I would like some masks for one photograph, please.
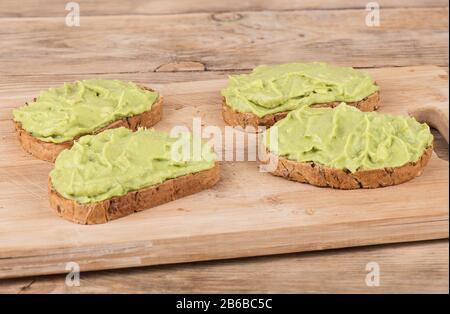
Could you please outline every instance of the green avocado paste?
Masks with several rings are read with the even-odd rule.
[[[148,129],[140,128],[135,132],[123,127],[104,131],[96,135],[90,135],[84,136],[74,143],[73,147],[60,153],[56,159],[55,166],[50,175],[52,185],[57,192],[66,198],[74,200],[80,203],[90,203],[104,200],[146,187],[160,184],[167,180],[209,169],[214,167],[216,156],[210,147],[204,144],[200,145],[202,152],[196,159],[193,149],[187,149],[187,154],[183,155],[176,153],[181,151],[183,147],[193,147],[193,139],[189,133],[175,137],[171,137],[166,133]]]
[[[260,117],[270,114],[294,110],[309,105],[336,101],[343,102],[353,102],[362,100],[377,91],[378,87],[370,76],[362,72],[349,67],[340,67],[318,62],[310,63],[295,63],[276,65],[262,65],[255,68],[250,74],[234,75],[229,77],[228,86],[222,90],[222,94],[225,98],[227,104],[237,112],[252,113]]]
[[[281,120],[265,133],[265,146],[272,152],[279,156],[298,162],[313,162],[337,169],[345,169],[351,171],[377,169],[388,167],[399,167],[411,162],[416,162],[433,142],[433,137],[427,124],[418,122],[412,117],[397,116],[372,112],[364,112],[343,103],[334,109],[330,108],[314,108],[306,107],[290,112],[285,119]]]
[[[40,93],[36,100],[13,111],[14,120],[21,123],[22,128],[35,137],[45,142],[60,143],[72,140],[78,136],[91,133],[117,120],[139,114],[150,110],[159,97],[157,92],[146,90],[131,82],[125,82],[117,80],[104,80],[94,79],[77,81],[73,83],[66,83],[61,87],[51,88]]]

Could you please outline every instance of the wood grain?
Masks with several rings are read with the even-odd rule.
[[[75,79],[90,77],[119,78],[147,83],[167,83],[225,78],[228,73],[246,70],[260,62],[275,63],[309,57],[364,67],[397,65],[435,64],[448,66],[448,2],[443,0],[376,1],[381,4],[381,28],[364,28],[365,1],[354,0],[340,1],[317,0],[269,1],[237,0],[221,1],[101,0],[95,1],[81,0],[81,29],[69,29],[64,26],[65,0],[25,1],[1,0],[0,5],[0,104],[0,122],[9,118],[11,108],[32,97],[41,89]],[[47,292],[240,292],[448,292],[448,241],[394,245],[235,260],[82,273],[82,287],[72,289],[65,287],[63,275],[0,281],[0,292],[20,293]],[[406,91],[417,88],[434,102],[448,101],[448,87],[437,91],[435,79],[418,87],[414,81],[396,83],[394,79],[388,82],[388,96],[393,93],[402,94],[402,102],[417,101]],[[363,285],[361,269],[369,261],[381,261],[382,271],[381,287],[369,289]],[[435,150],[441,158],[448,160],[448,143],[436,133]],[[22,221],[38,218],[39,224],[46,209],[30,213],[21,208],[17,213]],[[175,111],[187,113],[185,99],[176,97],[173,103]],[[33,198],[44,204],[37,185],[28,191],[34,195],[23,206],[28,206]],[[4,131],[0,135],[0,147],[11,147],[11,138]],[[18,184],[13,180],[5,179],[0,165],[0,182],[4,185]],[[42,163],[35,161],[39,170],[38,177],[45,177],[49,169],[42,169]],[[17,164],[34,163],[24,156],[19,156]],[[189,103],[195,102],[200,96],[190,94]],[[395,105],[395,99],[388,98],[382,102]],[[422,82],[426,82],[427,72],[422,70]],[[227,66],[216,72],[220,62]],[[184,91],[192,87],[189,83],[182,86]],[[0,197],[0,214],[5,204]],[[440,14],[428,8],[442,8]],[[14,17],[55,17],[19,19]],[[100,20],[95,24],[87,16]],[[94,26],[92,33],[85,30]],[[4,234],[0,227],[0,239]],[[210,62],[217,57],[218,63]],[[273,16],[271,11],[280,11]]]
[[[437,130],[433,129],[432,128],[432,132],[435,139],[434,142],[434,150],[439,157],[440,158],[444,160],[449,161],[449,145],[447,141],[444,138]]]
[[[83,271],[89,270],[261,255],[397,242],[442,238],[448,238],[448,163],[434,156],[422,176],[399,186],[368,191],[340,191],[318,188],[288,181],[258,172],[255,162],[223,162],[222,180],[210,190],[99,226],[79,226],[61,220],[49,210],[45,186],[51,165],[35,160],[22,152],[15,138],[11,122],[11,108],[21,104],[27,97],[9,99],[5,94],[0,100],[5,105],[0,108],[0,133],[2,140],[0,159],[0,218],[0,277],[5,277],[64,272],[65,262],[72,260],[79,262]],[[380,111],[405,114],[416,106],[428,103],[446,108],[448,99],[448,78],[445,71],[436,67],[370,69],[383,92],[380,105]],[[166,100],[165,119],[158,125],[158,129],[168,130],[174,125],[192,126],[192,117],[201,117],[205,125],[224,126],[220,113],[220,89],[226,82],[222,80],[152,85],[142,82],[162,92]],[[18,96],[14,90],[10,96]]]
[[[184,1],[166,0],[130,0],[126,1],[114,0],[96,0],[95,2],[87,0],[78,0],[80,7],[82,16],[101,15],[114,15],[147,14],[151,15],[162,14],[178,14],[208,12],[212,13],[216,12],[233,11],[256,11],[269,10],[273,11],[294,10],[320,10],[365,8],[368,1],[364,0],[330,1],[332,0],[279,0],[275,1],[267,0],[235,0],[221,1],[199,0]],[[66,15],[65,4],[69,1],[63,0],[46,0],[44,5],[40,2],[33,0],[22,0],[20,6],[15,5],[17,2],[13,0],[2,0],[0,4],[0,17],[42,17],[57,16],[62,17]],[[448,2],[444,0],[400,0],[392,1],[384,0],[378,1],[381,8],[419,8],[448,7]]]
[[[449,293],[449,245],[447,240],[437,241],[358,248],[359,249],[333,250],[322,253],[318,252],[267,257],[251,258],[233,260],[160,266],[99,272],[81,273],[80,287],[69,287],[65,285],[65,275],[49,276],[7,280],[0,281],[0,292],[5,293],[183,293],[348,293]],[[380,267],[380,285],[376,287],[368,287],[365,283],[367,272],[365,268],[368,262],[376,262]]]
[[[94,75],[104,73],[147,73],[167,69],[181,69],[176,64],[183,63],[182,70],[203,70],[209,71],[250,69],[261,63],[276,63],[318,59],[339,64],[360,67],[404,66],[426,64],[448,65],[448,8],[419,9],[415,8],[383,9],[381,27],[366,27],[365,22],[366,11],[362,9],[311,11],[244,12],[237,14],[225,13],[221,14],[197,13],[183,15],[183,19],[176,15],[159,15],[87,16],[83,18],[80,27],[66,27],[61,17],[38,18],[0,18],[0,40],[2,44],[0,50],[0,75],[63,74],[73,73]]]
[[[188,292],[195,293],[253,293],[257,292],[322,293],[350,292],[355,293],[449,293],[449,244],[447,239],[442,241],[421,242],[319,252],[288,254],[275,256],[195,263],[82,273],[80,287],[69,287],[65,285],[65,275],[45,276],[5,280],[0,281],[0,293],[184,293]],[[383,276],[379,287],[367,287],[362,284],[362,266],[369,261],[377,261],[382,267]],[[449,155],[448,144],[439,132],[432,130],[435,137],[435,151],[440,158],[448,161]]]

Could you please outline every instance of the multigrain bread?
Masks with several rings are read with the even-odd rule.
[[[432,154],[433,146],[429,146],[425,151],[418,161],[408,163],[402,166],[398,167],[369,170],[359,170],[352,173],[349,171],[341,169],[336,169],[312,162],[299,162],[287,159],[279,156],[275,170],[271,171],[272,175],[283,177],[289,180],[305,183],[321,187],[329,187],[337,189],[346,189],[344,190],[365,188],[366,189],[384,187],[403,183],[421,175]],[[270,159],[275,160],[278,158],[269,152],[267,159],[262,162],[267,164]]]
[[[193,137],[190,133],[176,136],[152,129],[140,128],[135,132],[123,127],[106,130],[96,135],[84,136],[74,143],[73,147],[62,152],[56,160],[54,169],[50,172],[48,181],[50,204],[61,217],[82,224],[93,224],[102,223],[131,214],[131,213],[155,206],[201,191],[214,185],[219,179],[219,168],[216,155],[210,146],[204,143],[199,146],[194,145]],[[193,153],[198,150],[200,156]]]
[[[295,181],[323,187],[342,189],[374,188],[400,184],[421,175],[432,154],[433,146],[433,137],[427,124],[417,122],[414,118],[371,112],[363,112],[351,106],[341,104],[335,108],[311,108],[305,107],[292,112],[285,118],[277,123],[265,133],[264,144],[268,156],[262,162],[271,166],[265,168],[274,175],[279,176]]]
[[[24,130],[19,122],[14,121],[16,132],[22,147],[27,152],[39,159],[50,162],[54,162],[61,151],[72,147],[74,140],[76,140],[80,137],[87,134],[80,135],[73,140],[61,143],[46,142],[34,137],[25,130]],[[140,114],[118,120],[117,120],[102,128],[90,134],[97,134],[105,130],[120,127],[125,127],[134,130],[140,127],[149,127],[153,126],[161,120],[163,109],[163,98],[161,94],[157,101],[152,106],[151,110],[144,112]]]
[[[88,203],[82,204],[62,196],[53,188],[50,176],[48,183],[50,205],[60,217],[79,224],[98,224],[105,223],[114,219],[120,218],[142,210],[160,205],[201,191],[209,188],[215,185],[219,180],[219,164],[216,162],[213,168],[190,174],[165,181],[161,184],[144,188],[130,192],[124,195],[93,203]]]
[[[260,127],[268,128],[275,124],[278,121],[286,117],[289,111],[270,114],[260,117],[252,113],[248,112],[245,113],[236,111],[227,104],[224,96],[222,99],[222,115],[224,120],[228,125],[235,126],[239,126],[243,128],[251,127],[256,131]],[[356,102],[350,102],[348,105],[355,107],[362,111],[367,112],[377,110],[380,97],[379,90],[361,100]],[[316,108],[328,107],[333,108],[337,106],[342,102],[335,102],[316,104],[310,106]]]
[[[53,162],[61,151],[72,146],[73,142],[86,135],[97,134],[107,129],[125,127],[135,130],[140,126],[150,127],[161,120],[163,100],[162,96],[151,88],[130,82],[115,80],[87,79],[68,83],[41,91],[39,95],[30,102],[13,110],[13,121],[22,147],[34,156],[43,160]]]
[[[224,121],[228,124],[234,126],[240,126],[250,132],[259,128],[269,128],[278,121],[286,117],[289,112],[306,106],[311,107],[336,107],[340,102],[345,102],[363,111],[372,111],[377,108],[379,99],[379,88],[373,78],[368,74],[351,67],[338,66],[322,62],[297,62],[293,63],[266,65],[260,65],[254,68],[250,73],[235,75],[230,75],[227,86],[220,91],[224,98],[222,102],[222,112]]]

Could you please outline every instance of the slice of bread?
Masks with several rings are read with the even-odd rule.
[[[235,126],[240,126],[245,129],[248,125],[256,130],[261,126],[268,128],[275,124],[278,121],[286,117],[286,116],[290,111],[275,113],[260,117],[252,113],[245,113],[236,111],[226,103],[225,97],[223,97],[222,104],[222,115],[224,120],[228,125]],[[379,90],[364,99],[356,102],[347,103],[347,104],[355,107],[362,111],[368,112],[376,110],[378,108],[379,98]],[[316,104],[311,105],[311,107],[329,107],[333,108],[337,106],[342,102],[335,102]]]
[[[214,186],[219,180],[219,164],[216,162],[214,167],[209,169],[168,180],[158,185],[147,187],[127,193],[127,194],[98,202],[82,204],[62,196],[53,188],[50,176],[48,185],[50,204],[59,216],[79,224],[98,224],[105,223],[111,220],[126,216],[138,211],[150,208],[196,193]]]
[[[322,187],[329,187],[339,189],[346,189],[373,188],[384,187],[403,183],[421,175],[424,169],[432,155],[433,147],[429,146],[424,152],[418,161],[408,163],[402,166],[398,167],[369,170],[361,170],[352,173],[341,169],[336,169],[312,162],[299,162],[290,160],[283,157],[278,157],[278,161],[276,169],[270,173],[274,175],[283,177],[290,180]],[[274,158],[275,156],[268,152],[268,157]],[[268,164],[269,158],[262,162]]]
[[[50,162],[54,162],[61,151],[71,147],[74,141],[80,137],[87,134],[80,135],[73,140],[61,143],[45,142],[35,137],[24,129],[22,127],[21,123],[14,121],[15,129],[22,147],[26,151],[35,157],[42,160]],[[157,101],[152,106],[150,110],[137,115],[124,118],[112,122],[108,125],[89,134],[97,134],[107,129],[122,127],[125,127],[135,131],[139,127],[151,127],[161,120],[162,116],[163,97],[160,95]],[[145,88],[148,90],[153,91],[151,89]]]

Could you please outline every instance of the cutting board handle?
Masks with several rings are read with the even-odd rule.
[[[422,106],[420,106],[410,111],[409,114],[414,117],[417,121],[422,122],[426,122],[432,127],[437,129],[449,144],[449,106],[448,102],[444,107],[441,102],[440,104],[429,104]]]

